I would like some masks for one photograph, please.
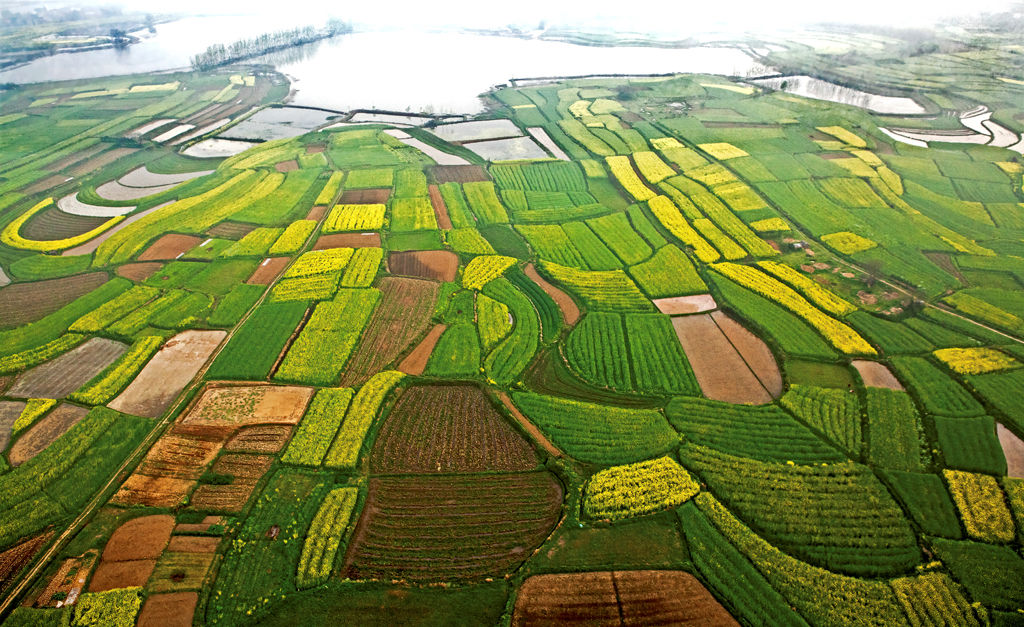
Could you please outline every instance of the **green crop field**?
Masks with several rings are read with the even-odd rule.
[[[708,73],[639,74],[519,78],[502,77],[465,112],[458,82],[406,80],[418,63],[349,53],[375,43],[371,33],[293,50],[289,42],[329,32],[317,26],[230,44],[222,52],[282,45],[219,66],[95,78],[0,84],[0,625],[453,625],[616,624],[1004,626],[1020,624],[1024,598],[1024,92],[1018,6],[993,15],[977,14],[933,28],[791,27],[783,34],[717,35],[700,57],[728,54],[737,76]],[[692,40],[541,23],[511,4],[498,31],[472,34],[482,68],[491,45],[565,47],[567,67],[613,55],[689,53]],[[88,27],[100,46],[117,20],[59,7],[29,14],[15,5],[4,14],[4,75],[33,72],[32,60]],[[274,66],[333,58],[328,89],[306,74],[299,85]],[[635,19],[677,25],[671,14],[626,7]],[[408,38],[424,61],[445,50]],[[157,37],[172,36],[155,14]]]

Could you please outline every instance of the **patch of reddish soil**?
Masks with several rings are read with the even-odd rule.
[[[235,482],[254,483],[268,471],[274,460],[274,456],[234,453],[225,453],[219,457],[213,467],[213,472],[220,474],[229,475],[235,478]]]
[[[498,395],[503,404],[513,416],[523,429],[543,448],[554,457],[559,458],[563,456],[563,453],[517,408],[513,403],[505,391],[500,391]]]
[[[700,314],[672,318],[673,326],[704,395],[711,399],[740,404],[746,403],[761,404],[770,402],[772,397],[709,314]]]
[[[714,299],[710,294],[700,294],[698,295],[682,296],[656,299],[652,301],[661,313],[670,315],[674,315],[700,313],[713,310],[717,308],[717,304]]]
[[[431,203],[433,207],[438,224],[440,229],[449,229],[453,228],[447,209],[446,205],[437,185],[429,185],[429,195]]]
[[[104,338],[93,338],[57,358],[42,364],[20,375],[7,394],[18,398],[45,398],[56,399],[63,398],[79,388],[101,372],[127,350],[127,345]]]
[[[350,359],[341,380],[342,387],[360,385],[372,375],[392,363],[426,331],[433,313],[439,287],[436,282],[417,279],[396,277],[384,277],[377,282],[382,295],[378,305],[372,314],[356,350]],[[422,357],[418,374],[422,373],[437,338],[435,338]]]
[[[189,591],[149,595],[143,605],[137,621],[137,627],[191,627],[193,623],[194,612],[198,601],[198,593]]]
[[[885,365],[878,362],[863,360],[854,360],[850,363],[859,373],[866,387],[884,388],[894,390],[905,390],[899,381]]]
[[[133,148],[116,148],[99,154],[69,169],[69,173],[77,177],[92,173],[126,156],[137,151]]]
[[[167,551],[171,552],[194,553],[215,553],[221,540],[221,537],[203,536],[173,536],[168,544]]]
[[[248,501],[255,487],[255,483],[236,483],[227,485],[214,485],[208,484],[200,485],[190,499],[189,509],[196,511],[211,511],[229,513],[239,513]]]
[[[153,275],[162,268],[164,264],[159,262],[139,262],[137,263],[131,263],[120,266],[116,269],[116,274],[122,277],[141,282]]]
[[[204,438],[196,435],[170,432],[160,437],[147,454],[138,468],[138,473],[159,477],[172,477],[181,479],[196,480],[201,476],[207,465],[215,459],[226,439],[213,437]]]
[[[705,627],[731,627],[740,625],[694,576],[682,571],[605,571],[599,572],[537,575],[526,579],[517,597],[511,624],[517,627],[528,625],[613,624],[691,625]]]
[[[8,458],[12,466],[17,466],[33,458],[76,424],[88,414],[89,409],[66,403],[62,403],[35,424],[17,440],[8,453]]]
[[[293,171],[298,170],[298,165],[297,161],[293,159],[294,160],[290,160],[277,163],[275,166],[276,171],[282,173],[292,172]]]
[[[371,453],[370,464],[372,472],[385,474],[404,473],[523,471],[536,468],[538,460],[528,442],[501,416],[481,389],[474,385],[411,386],[402,393],[382,426]]]
[[[241,452],[274,453],[281,451],[286,444],[292,432],[293,428],[287,425],[257,425],[243,428],[223,447],[228,451]]]
[[[340,198],[338,204],[385,204],[390,197],[391,193],[391,188],[376,188],[374,189],[366,189],[344,190]]]
[[[0,289],[0,328],[20,326],[40,319],[105,283],[109,276],[103,272],[93,272],[74,276],[26,283],[14,283]]]
[[[311,208],[306,217],[307,220],[311,220],[318,221],[322,219],[326,213],[327,207],[326,205],[316,205]]]
[[[326,147],[324,144],[310,144],[306,146],[306,154],[313,154],[325,152],[324,151]]]
[[[146,559],[142,560],[110,562],[101,561],[89,583],[89,592],[101,592],[120,588],[142,586],[146,584],[156,565],[156,559]]]
[[[336,248],[382,247],[379,233],[340,233],[320,236],[314,245],[313,250],[320,250]]]
[[[192,480],[167,477],[156,477],[140,474],[130,475],[111,499],[111,504],[128,506],[137,505],[152,507],[175,507],[180,505],[196,483]]]
[[[102,562],[156,559],[163,552],[171,536],[175,523],[174,517],[170,515],[152,515],[133,519],[124,523],[112,534],[103,551],[101,558]]]
[[[7,550],[0,553],[0,591],[6,590],[12,582],[13,578],[30,562],[35,555],[52,536],[53,531],[44,533],[20,543]]]
[[[176,234],[168,234],[161,237],[148,247],[138,258],[141,261],[166,260],[172,260],[202,243],[203,239],[196,236]]]
[[[200,370],[226,336],[225,331],[203,331],[189,330],[178,334],[166,342],[132,382],[109,406],[118,411],[135,415],[155,418],[161,415],[189,382]]]
[[[81,556],[65,559],[46,586],[36,599],[34,604],[38,607],[55,607],[70,596],[76,596],[82,592],[89,577],[97,561],[98,553],[97,549],[89,549]],[[58,600],[53,597],[58,593],[62,593]]]
[[[417,376],[422,375],[429,358],[441,336],[447,327],[443,324],[436,324],[420,343],[399,365],[397,369],[407,374]]]
[[[753,333],[739,323],[720,311],[716,311],[710,315],[761,383],[775,399],[781,396],[784,386],[782,376],[777,362],[768,345]]]
[[[580,316],[579,308],[568,294],[546,281],[536,270],[533,264],[531,263],[525,267],[525,274],[542,288],[555,302],[561,311],[563,319],[567,325],[573,325],[579,320]]]
[[[201,523],[181,523],[175,526],[175,534],[201,533],[205,533],[209,532],[210,528],[215,525],[220,525],[224,523],[224,517],[215,515],[207,515]]]
[[[476,165],[454,165],[442,166],[440,165],[430,168],[430,173],[434,183],[441,184],[449,182],[456,182],[460,183],[491,180],[486,171],[482,166]]]
[[[1024,478],[1024,442],[1000,423],[996,424],[998,438],[1008,465],[1007,476],[1019,478]]]
[[[246,281],[247,284],[262,285],[269,285],[283,270],[290,260],[288,257],[277,257],[273,258],[268,258],[263,261]]]
[[[417,277],[448,282],[453,281],[457,272],[459,260],[457,255],[449,251],[437,250],[424,251],[396,252],[388,255],[388,267],[391,274]]]
[[[294,425],[300,421],[313,394],[313,388],[294,386],[249,385],[243,386],[206,387],[199,399],[184,418],[180,419],[181,425],[196,426],[221,426],[230,427],[270,423]]]
[[[828,160],[834,160],[850,158],[852,156],[848,153],[844,152],[830,152],[826,153],[820,153],[816,155],[823,159]]]

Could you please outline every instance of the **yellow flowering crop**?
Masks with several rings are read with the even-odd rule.
[[[708,153],[713,157],[720,160],[726,160],[739,157],[750,156],[747,152],[729,143],[722,142],[699,144],[698,147]]]
[[[843,254],[852,254],[868,250],[877,246],[876,242],[851,232],[844,231],[821,236],[821,240],[831,247]]]
[[[955,372],[962,374],[982,374],[1016,367],[1021,364],[1011,357],[997,350],[990,348],[948,348],[936,350],[933,354]]]

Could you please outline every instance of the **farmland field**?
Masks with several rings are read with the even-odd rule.
[[[189,69],[117,74],[142,50],[178,35],[161,14],[146,34],[146,16],[5,7],[0,111],[0,625],[481,625],[644,624],[833,626],[1017,625],[1024,607],[1024,77],[1020,61],[1020,7],[965,16],[930,29],[935,7],[921,11],[913,29],[848,24],[687,40],[692,21],[644,7],[578,7],[559,24],[530,17],[531,6],[509,5],[496,29],[459,32],[378,31],[368,22],[350,36],[339,21],[212,48]],[[206,65],[203,58],[329,32],[339,39]],[[50,73],[78,70],[77,33],[87,28],[99,77],[49,82]],[[141,41],[110,49],[105,36],[122,25]],[[465,16],[439,6],[422,9],[454,23]],[[627,13],[637,32],[619,32],[614,12]],[[473,55],[439,75],[438,60]],[[388,54],[359,52],[386,39]]]

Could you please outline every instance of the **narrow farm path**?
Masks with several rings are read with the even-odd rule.
[[[545,449],[548,453],[557,458],[561,458],[565,455],[524,415],[520,411],[513,403],[505,390],[497,394],[502,402],[521,426],[528,432],[533,439]]]

